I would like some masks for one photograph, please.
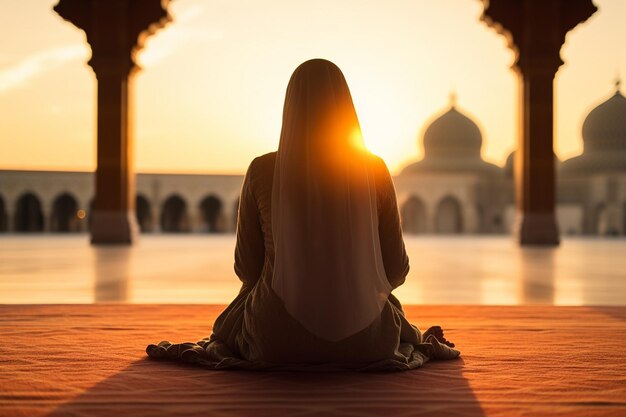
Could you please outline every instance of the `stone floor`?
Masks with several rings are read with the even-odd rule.
[[[239,290],[239,282],[232,271],[234,242],[233,235],[146,235],[133,247],[93,247],[88,244],[88,236],[84,235],[3,235],[0,239],[0,304],[77,303],[111,302],[134,303],[171,303],[224,304],[229,302]],[[626,305],[626,239],[565,238],[561,246],[554,249],[539,248],[521,249],[508,237],[406,237],[406,245],[411,261],[411,271],[406,283],[395,292],[404,304],[561,305]]]

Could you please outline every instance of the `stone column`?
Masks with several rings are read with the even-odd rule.
[[[481,20],[507,38],[510,47],[517,55],[513,68],[519,77],[519,136],[518,147],[515,157],[515,176],[517,213],[514,231],[517,239],[521,245],[559,245],[559,235],[555,211],[555,170],[553,146],[553,83],[556,72],[563,62],[560,57],[560,49],[568,32],[591,16],[597,10],[591,0],[483,0],[485,8]]]
[[[436,234],[436,224],[435,226],[437,208],[436,201],[424,201],[424,208],[425,214],[424,212],[425,223],[424,234]]]
[[[170,20],[167,10],[168,0],[60,0],[54,9],[59,15],[84,31],[92,50],[92,57],[88,64],[92,67],[97,79],[97,164],[95,179],[95,194],[91,225],[91,243],[96,244],[131,244],[137,235],[138,229],[135,217],[135,199],[133,161],[132,96],[133,77],[138,69],[135,56],[147,37]]]
[[[6,222],[6,232],[9,233],[14,233],[16,229],[15,220],[15,202],[11,201],[6,201],[5,212],[7,224]]]
[[[152,226],[151,233],[161,233],[161,210],[163,202],[161,199],[161,185],[158,179],[156,178],[152,181],[151,188],[151,196],[149,200],[150,202],[152,221]]]
[[[162,202],[158,200],[154,200],[151,205],[152,227],[151,233],[161,233],[161,210]]]
[[[41,202],[41,211],[43,219],[43,232],[48,233],[53,232],[52,224],[55,219],[53,217],[53,202],[45,200]]]
[[[471,201],[464,206],[461,211],[461,215],[463,224],[462,234],[477,234],[482,232],[479,227],[478,214],[475,202]]]

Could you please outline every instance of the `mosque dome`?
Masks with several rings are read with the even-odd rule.
[[[500,174],[500,168],[481,159],[482,135],[478,126],[474,121],[457,109],[454,95],[452,95],[449,109],[433,119],[424,131],[423,138],[424,158],[420,161],[410,164],[402,170],[401,175],[429,172],[471,172],[483,174]]]
[[[482,144],[482,136],[480,130],[474,121],[459,111],[453,104],[450,109],[430,123],[424,133],[423,142],[425,158],[434,157],[456,156],[465,157],[475,157],[480,158],[480,152]]]
[[[563,172],[576,174],[583,173],[614,171],[618,170],[622,171],[626,169],[626,99],[620,91],[620,82],[617,80],[615,94],[592,110],[585,119],[582,130],[584,149],[583,154],[565,161],[563,165]]]
[[[618,88],[613,96],[593,109],[585,119],[582,130],[585,152],[603,151],[622,150],[626,150],[626,99],[620,92],[618,83]]]

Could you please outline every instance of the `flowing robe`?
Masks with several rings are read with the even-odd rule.
[[[180,359],[216,369],[294,369],[323,370],[344,369],[367,370],[405,370],[419,367],[433,356],[432,345],[424,342],[420,330],[406,320],[400,301],[391,293],[379,317],[363,330],[340,341],[332,342],[319,338],[308,331],[286,311],[282,301],[273,291],[271,285],[274,257],[271,208],[273,176],[276,156],[275,152],[254,158],[245,176],[240,198],[235,255],[235,271],[242,283],[241,291],[214,323],[213,334],[195,344],[190,343],[174,345],[175,349],[167,349],[171,345],[166,341],[148,348],[148,353],[155,358]],[[390,284],[395,289],[404,282],[409,270],[409,260],[405,250],[393,182],[383,160],[372,154],[370,166],[374,173],[379,221],[378,228],[385,271]],[[323,298],[318,304],[323,308]]]

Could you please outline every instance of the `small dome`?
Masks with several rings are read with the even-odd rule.
[[[562,173],[576,175],[594,172],[623,171],[626,166],[626,99],[619,90],[620,84],[619,80],[616,84],[616,91],[613,96],[596,107],[589,113],[584,122],[582,130],[584,149],[582,154],[563,162]]]
[[[482,144],[482,136],[479,128],[472,120],[460,112],[459,112],[453,104],[450,109],[442,115],[438,117],[429,125],[424,134],[423,140],[425,160],[431,157],[446,157],[455,156],[476,158],[480,158],[480,152]]]
[[[618,88],[616,92],[612,97],[596,107],[589,114],[584,121],[582,130],[585,152],[626,150],[626,99],[620,92],[618,82]]]

